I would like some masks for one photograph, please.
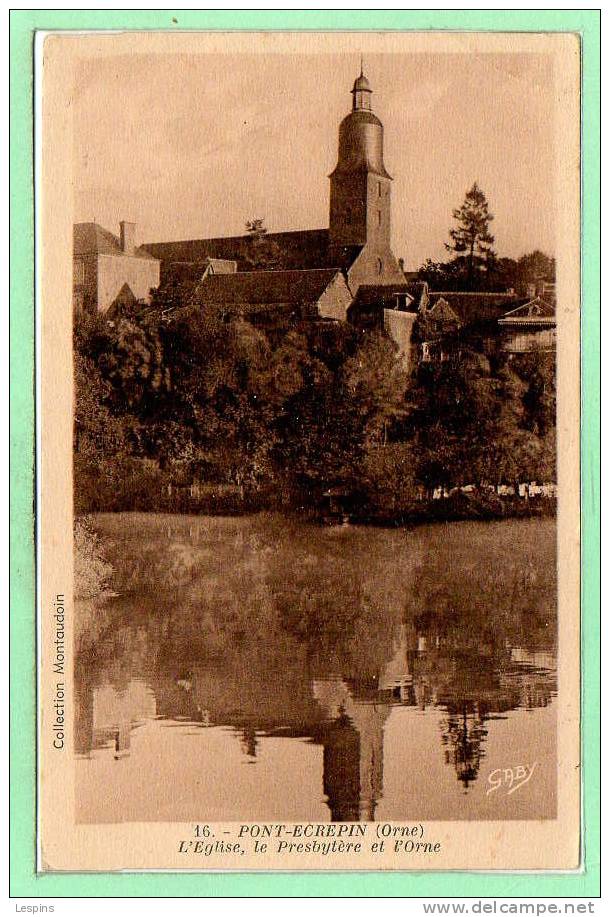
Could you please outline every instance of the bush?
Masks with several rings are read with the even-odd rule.
[[[85,519],[77,518],[74,527],[74,599],[84,599],[101,596],[108,591],[108,582],[113,570],[112,566],[106,562],[98,537]]]

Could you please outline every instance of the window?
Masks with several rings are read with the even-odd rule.
[[[381,198],[382,196],[382,184],[379,180],[378,185],[378,197]]]
[[[383,262],[381,258],[377,258],[377,272],[380,276],[383,272]]]
[[[378,216],[378,225],[380,228],[382,221],[382,214],[381,210],[378,210],[377,214]]]

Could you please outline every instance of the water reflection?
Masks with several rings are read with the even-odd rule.
[[[384,755],[393,773],[385,817],[404,818],[411,814],[409,786],[429,773],[429,797],[451,793],[439,768],[453,772],[455,817],[484,817],[485,793],[472,802],[467,798],[480,774],[488,743],[502,722],[510,720],[509,746],[521,747],[515,710],[537,715],[555,696],[555,584],[554,529],[548,522],[444,525],[411,533],[358,529],[324,530],[266,517],[236,520],[117,516],[96,520],[116,570],[116,598],[97,609],[81,609],[81,614],[98,614],[94,640],[82,639],[76,666],[75,752],[84,762],[110,755],[121,762],[112,774],[120,799],[129,798],[131,778],[122,775],[123,757],[137,757],[139,729],[178,781],[180,736],[195,737],[203,760],[217,726],[229,782],[236,788],[247,778],[232,763],[232,743],[238,743],[242,762],[259,766],[261,749],[271,749],[279,805],[312,818],[317,799],[288,800],[297,778],[281,748],[311,746],[321,749],[319,792],[333,821],[373,820],[384,795]],[[540,811],[520,816],[508,808],[485,817],[541,817],[555,805],[551,773]],[[436,740],[421,741],[415,717],[434,717]],[[386,737],[388,720],[401,709],[411,718]],[[539,730],[547,747],[554,745],[554,721],[546,719]],[[239,811],[240,819],[261,817],[260,811]],[[83,771],[85,781],[95,779],[93,771]],[[199,780],[197,794],[207,792]]]

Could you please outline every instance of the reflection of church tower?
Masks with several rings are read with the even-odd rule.
[[[360,817],[360,738],[358,732],[347,715],[341,714],[332,724],[324,736],[323,765],[323,786],[331,813],[332,822],[349,821],[358,821]]]
[[[380,691],[391,693],[395,699],[406,705],[411,705],[415,703],[414,687],[412,674],[415,651],[413,647],[416,640],[416,633],[412,623],[402,623],[399,628],[398,634],[394,641],[393,654],[386,664],[379,679],[378,686]]]
[[[252,759],[256,758],[257,754],[258,741],[255,728],[249,725],[245,725],[241,731],[241,746],[243,751],[248,757]]]
[[[391,250],[391,177],[385,169],[383,157],[383,125],[371,109],[372,90],[366,77],[361,72],[352,89],[352,112],[342,120],[339,130],[338,162],[330,177],[330,216],[329,229],[331,249],[336,255],[355,246],[364,248],[348,270],[348,280],[353,294],[361,283],[390,284],[405,283],[405,278]]]
[[[323,764],[324,769],[323,780],[324,790],[331,813],[332,821],[370,821],[374,819],[376,805],[383,792],[383,732],[389,709],[387,705],[362,702],[353,698],[344,682],[338,681],[314,682],[314,695],[333,718],[331,722],[320,730],[319,739],[324,745]]]

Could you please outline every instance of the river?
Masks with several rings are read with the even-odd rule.
[[[113,570],[111,598],[79,601],[76,608],[79,638],[75,669],[76,807],[79,822],[502,819],[554,818],[556,810],[556,532],[554,519],[436,524],[411,530],[358,527],[323,527],[273,515],[228,518],[126,514],[95,515],[91,520]]]

